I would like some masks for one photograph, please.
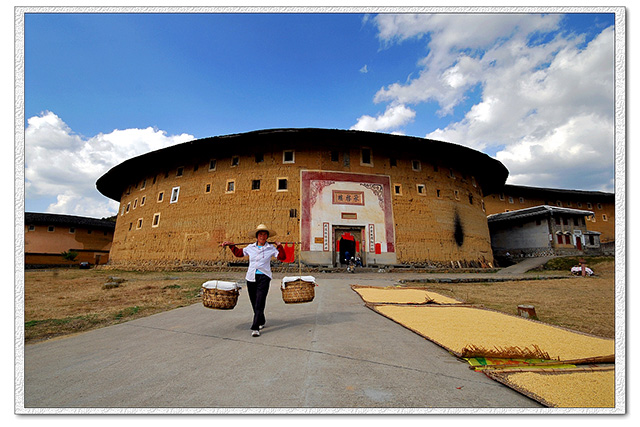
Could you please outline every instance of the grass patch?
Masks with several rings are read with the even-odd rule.
[[[586,257],[571,256],[569,257],[560,257],[552,259],[542,266],[542,270],[565,271],[570,271],[571,268],[575,266],[580,265],[580,259],[584,259],[586,261],[586,265],[594,270],[593,266],[598,264],[605,263],[613,262],[615,260],[611,257],[596,256]]]
[[[199,302],[199,294],[202,283],[211,279],[211,273],[201,272],[175,272],[169,276],[162,272],[133,272],[93,269],[89,270],[67,269],[52,269],[48,270],[25,270],[25,342],[30,343],[51,338],[90,330],[123,322]],[[103,287],[114,275],[123,280],[117,288],[107,289]]]
[[[573,276],[568,274],[566,279],[540,280],[542,279],[501,282],[445,283],[431,283],[407,282],[405,286],[416,287],[423,287],[434,292],[472,304],[482,306],[509,314],[517,315],[517,306],[523,304],[534,306],[539,321],[607,338],[615,338],[615,263],[612,258],[598,260],[594,276],[588,277]],[[593,261],[589,258],[588,265],[592,265]]]

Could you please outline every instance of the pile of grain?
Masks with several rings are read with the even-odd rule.
[[[489,349],[499,348],[536,348],[549,355],[552,360],[571,360],[614,355],[614,341],[584,334],[526,319],[489,310],[470,307],[442,306],[423,305],[419,306],[373,305],[372,309],[445,348],[461,358],[464,348],[470,346]]]
[[[610,408],[615,407],[615,370],[592,371],[588,369],[580,372],[571,371],[566,372],[558,371],[552,373],[544,372],[487,372],[488,376],[550,407],[575,408]]]
[[[426,304],[426,303],[443,305],[450,304],[461,304],[460,301],[423,289],[415,288],[378,287],[362,286],[353,285],[352,289],[361,296],[364,301],[368,303],[409,304]]]

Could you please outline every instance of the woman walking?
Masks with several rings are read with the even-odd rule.
[[[256,238],[256,242],[249,245],[244,248],[238,248],[233,242],[223,242],[220,246],[228,246],[236,257],[249,257],[249,267],[246,275],[247,287],[254,314],[253,321],[251,328],[253,337],[260,337],[260,330],[264,328],[266,321],[264,313],[268,291],[272,277],[271,268],[271,258],[274,257],[281,261],[286,259],[286,254],[283,247],[279,242],[275,242],[275,246],[266,242],[268,238],[276,236],[276,233],[268,228],[263,224],[260,224],[250,236]]]

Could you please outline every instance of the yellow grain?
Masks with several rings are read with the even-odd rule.
[[[364,300],[370,303],[385,303],[408,304],[422,304],[429,300],[436,304],[460,304],[460,301],[429,291],[418,289],[394,288],[371,288],[363,287],[361,288],[355,287],[354,290],[361,295]]]
[[[572,408],[609,408],[615,406],[615,377],[614,370],[590,372],[592,371],[550,374],[531,372],[512,373],[508,375],[508,382],[515,386],[535,394],[554,407]]]
[[[380,305],[375,307],[380,313],[413,330],[446,348],[459,354],[465,346],[472,345],[489,349],[496,347],[502,348],[511,347],[531,348],[536,345],[543,351],[549,354],[552,359],[568,360],[611,355],[614,354],[614,340],[589,336],[556,327],[501,313],[470,307],[442,306],[408,306]]]

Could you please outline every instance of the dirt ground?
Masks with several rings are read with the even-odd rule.
[[[30,343],[102,327],[200,302],[199,294],[202,283],[211,278],[211,273],[201,272],[133,272],[99,269],[83,270],[63,268],[44,270],[26,270],[24,277],[24,288],[25,342]],[[518,305],[527,304],[535,306],[537,316],[541,321],[612,339],[615,334],[615,288],[614,261],[600,262],[595,269],[597,275],[590,277],[575,277],[568,274],[566,279],[500,282],[460,283],[432,283],[420,285],[408,282],[405,286],[423,286],[433,291],[470,303],[516,315]],[[113,281],[114,276],[120,282],[116,287],[109,288],[104,285]],[[237,280],[244,274],[230,273],[228,280]],[[221,274],[217,273],[216,278],[224,280]]]

